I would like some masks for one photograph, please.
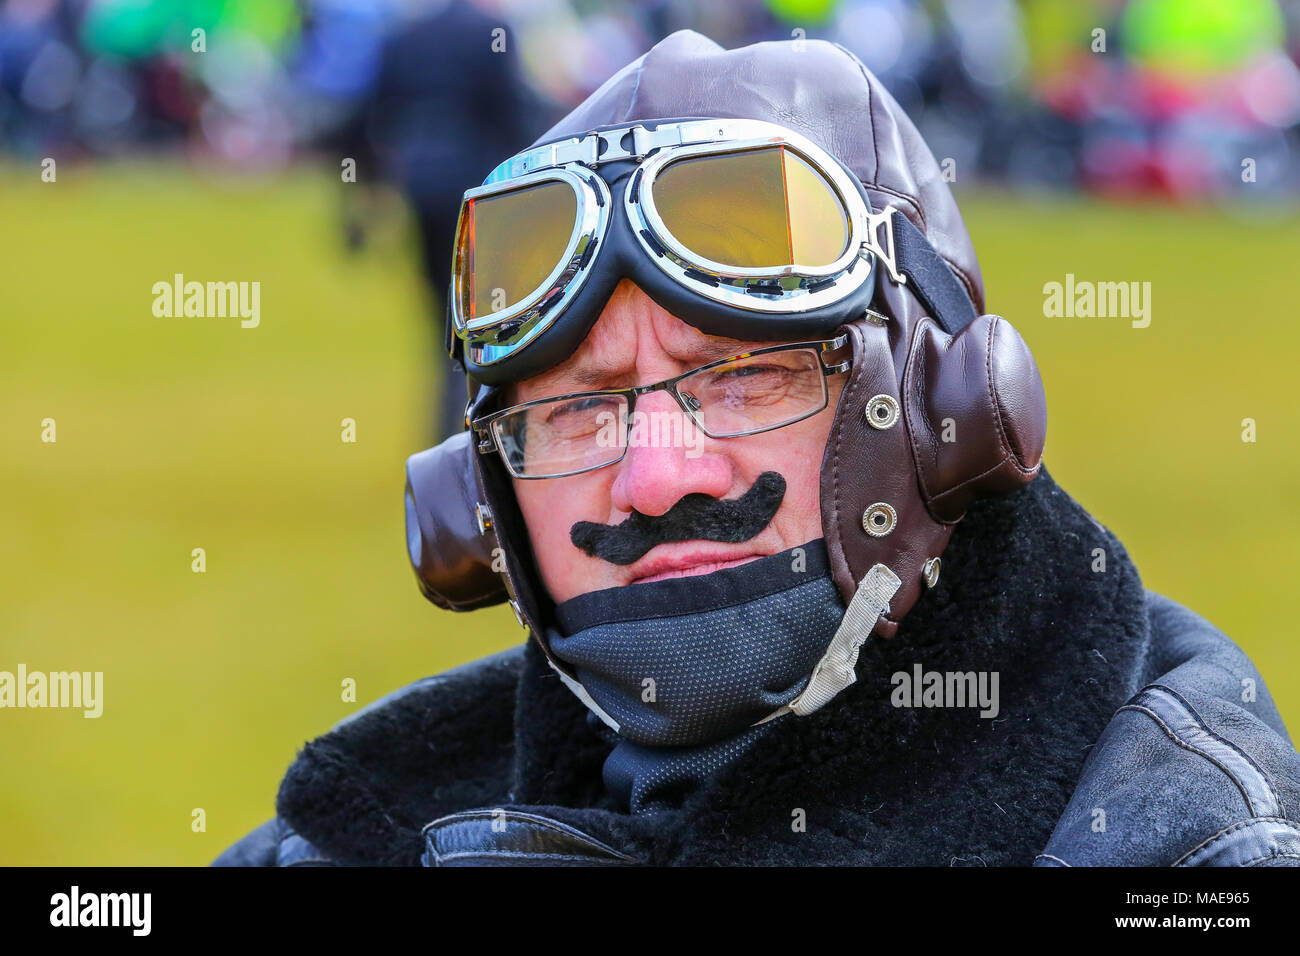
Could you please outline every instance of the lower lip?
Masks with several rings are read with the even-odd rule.
[[[711,562],[690,567],[672,570],[645,577],[637,578],[628,583],[636,584],[645,583],[673,578],[701,575],[725,568],[737,566],[757,559],[761,555],[753,555],[721,562]]]

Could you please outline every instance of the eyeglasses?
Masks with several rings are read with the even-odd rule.
[[[692,446],[687,429],[694,428],[714,439],[743,437],[790,425],[818,413],[828,405],[827,376],[849,370],[850,360],[828,365],[826,355],[847,345],[847,335],[830,339],[792,343],[757,349],[719,360],[650,385],[578,392],[525,402],[473,420],[480,454],[499,451],[510,475],[520,479],[552,478],[578,474],[620,462],[631,445]],[[683,413],[636,413],[636,398],[659,390],[669,392]]]

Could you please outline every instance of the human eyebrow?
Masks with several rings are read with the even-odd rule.
[[[609,384],[627,374],[627,369],[616,366],[603,364],[577,366],[569,374],[564,377],[565,381],[575,386],[572,390],[598,389],[612,387],[618,387]]]
[[[691,367],[698,367],[720,360],[743,354],[774,343],[745,342],[733,339],[710,339],[692,347],[684,353],[683,361],[691,363]]]
[[[548,394],[557,395],[578,391],[625,387],[630,383],[625,381],[629,370],[624,366],[602,363],[576,364],[573,368],[556,374],[543,390]],[[710,364],[716,361],[755,350],[771,343],[748,342],[724,338],[708,338],[690,345],[673,355],[685,366],[684,371]]]
[[[518,402],[556,397],[577,392],[611,389],[621,387],[615,383],[619,377],[626,375],[626,369],[602,364],[598,365],[578,365],[566,370],[554,370],[545,377],[532,382],[527,389],[516,389],[515,396]]]

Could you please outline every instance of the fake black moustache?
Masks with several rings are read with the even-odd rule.
[[[724,500],[701,493],[687,494],[661,516],[648,516],[635,511],[619,525],[607,525],[594,522],[576,522],[571,529],[571,542],[584,553],[618,565],[631,565],[658,544],[690,540],[707,540],[737,544],[756,536],[769,524],[783,500],[787,481],[775,470],[761,473],[750,489],[741,498]]]

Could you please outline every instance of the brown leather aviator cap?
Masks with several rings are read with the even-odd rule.
[[[857,58],[839,45],[817,40],[760,43],[729,51],[693,31],[678,31],[620,71],[536,142],[543,143],[612,125],[677,116],[765,120],[801,134],[828,151],[859,179],[874,212],[893,206],[901,283],[881,273],[871,310],[842,316],[852,350],[852,366],[836,412],[823,460],[820,492],[823,528],[835,584],[847,605],[868,571],[882,563],[902,581],[875,631],[889,637],[937,573],[953,527],[974,500],[1015,490],[1039,472],[1046,427],[1045,395],[1035,362],[1022,338],[1008,322],[985,312],[982,278],[971,240],[938,164],[901,108]],[[440,606],[464,611],[509,598],[521,620],[537,634],[546,603],[508,477],[496,454],[478,455],[468,434],[462,434],[408,461],[408,547],[425,595]]]

